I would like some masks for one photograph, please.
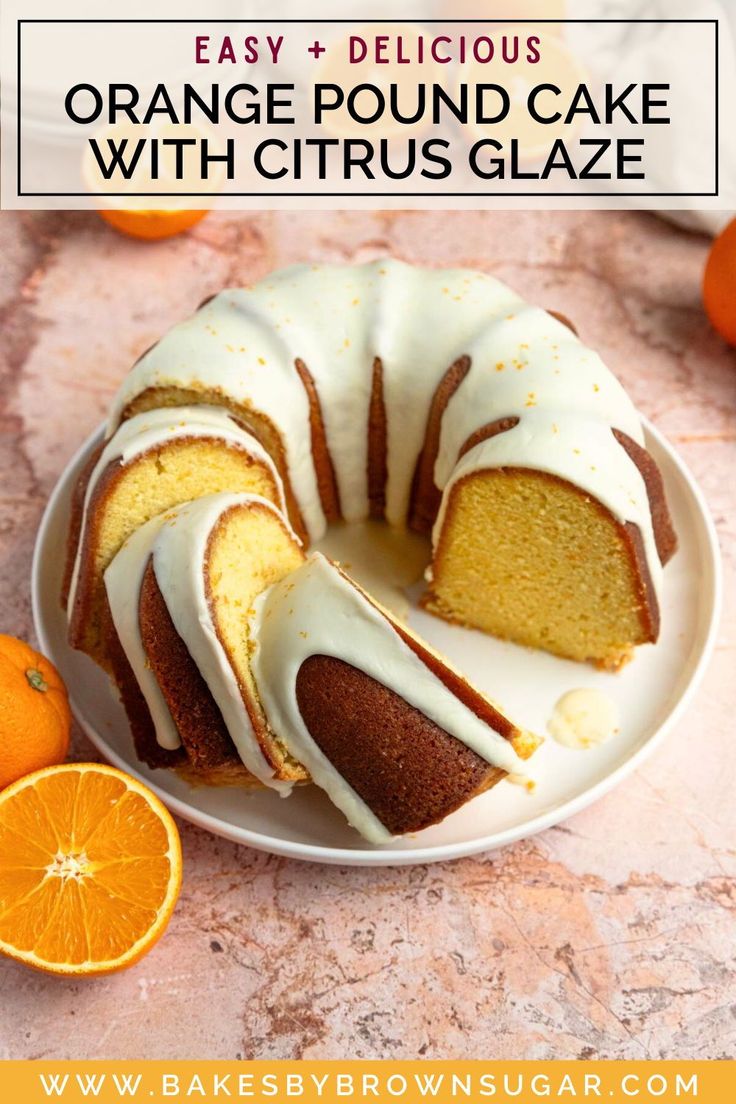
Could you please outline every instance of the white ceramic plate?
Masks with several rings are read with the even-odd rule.
[[[666,570],[660,643],[640,648],[634,661],[617,676],[489,638],[479,633],[446,624],[413,607],[408,623],[447,656],[480,688],[502,703],[514,721],[543,735],[555,702],[566,690],[597,686],[616,701],[620,717],[620,731],[601,746],[583,751],[565,748],[549,737],[532,762],[533,794],[506,780],[433,828],[378,848],[364,842],[316,787],[299,788],[285,801],[269,791],[250,794],[239,789],[192,789],[171,773],[150,770],[136,760],[124,713],[106,676],[89,660],[66,644],[66,620],[59,601],[71,491],[79,471],[99,435],[93,435],[69,463],[52,493],[38,534],[33,565],[32,592],[35,626],[42,650],[55,662],[70,689],[73,712],[89,738],[109,761],[148,783],[174,812],[200,826],[235,841],[281,855],[322,862],[356,865],[391,865],[444,860],[495,848],[544,829],[581,810],[627,776],[683,714],[695,691],[713,647],[720,604],[720,560],[714,528],[698,486],[669,444],[649,425],[646,443],[662,470],[680,542],[680,548]]]

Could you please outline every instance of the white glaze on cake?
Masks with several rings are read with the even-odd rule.
[[[391,839],[390,833],[322,752],[303,721],[297,702],[296,681],[301,664],[312,655],[330,655],[354,666],[387,687],[492,764],[506,771],[524,771],[523,763],[508,740],[487,725],[462,703],[398,635],[387,616],[324,556],[315,552],[306,563],[256,598],[250,636],[257,643],[251,665],[261,699],[272,726],[287,743],[291,752],[309,771],[313,779],[364,837],[377,844]]]
[[[434,481],[444,490],[463,473],[503,464],[544,470],[575,483],[606,505],[620,522],[633,521],[641,531],[650,575],[657,592],[661,573],[644,485],[637,467],[610,433],[613,426],[643,444],[640,420],[626,393],[598,356],[546,311],[529,305],[503,283],[487,275],[463,269],[426,271],[392,259],[359,266],[299,265],[275,273],[248,290],[225,291],[172,331],[134,367],[117,396],[109,424],[114,429],[132,399],[147,388],[172,386],[213,389],[264,414],[278,430],[286,453],[290,482],[312,541],[319,539],[326,529],[312,453],[308,398],[293,364],[300,357],[314,378],[344,518],[355,522],[368,516],[367,431],[374,358],[381,358],[387,426],[386,517],[394,526],[406,523],[413,473],[423,442],[432,396],[449,367],[462,355],[470,356],[471,369],[450,400],[443,416]],[[516,415],[522,424],[470,451],[457,467],[458,452],[473,432],[493,420]]]
[[[108,432],[115,430],[126,407],[137,394],[150,388],[177,387],[216,391],[263,414],[279,429],[286,454],[291,484],[311,539],[315,539],[325,528],[312,455],[308,398],[294,367],[295,355],[285,336],[289,325],[287,311],[278,309],[277,294],[266,280],[254,290],[223,290],[189,319],[173,328],[134,366],[115,399],[108,424]]]
[[[283,514],[268,500],[259,495],[242,494],[209,494],[166,515],[152,545],[153,568],[157,583],[175,628],[204,679],[220,712],[235,747],[245,767],[265,785],[285,794],[291,791],[292,783],[275,779],[272,767],[261,749],[234,670],[218,636],[209,601],[206,581],[208,544],[214,528],[222,515],[234,506],[256,504],[271,510],[298,544],[298,538],[291,530]]]
[[[292,784],[277,780],[257,738],[234,671],[217,634],[208,599],[206,583],[206,558],[209,539],[221,515],[234,506],[256,504],[272,511],[295,541],[299,541],[275,505],[261,496],[242,493],[208,495],[162,514],[136,531],[113,559],[104,576],[113,621],[121,644],[146,699],[156,731],[157,742],[166,749],[180,746],[178,731],[147,659],[141,636],[139,618],[140,591],[144,574],[151,557],[157,583],[175,628],[197,666],[220,712],[235,747],[246,768],[267,786],[287,795]]]
[[[661,585],[663,570],[656,548],[646,487],[641,473],[607,428],[593,419],[536,408],[529,411],[517,426],[478,444],[458,461],[445,488],[433,532],[433,547],[437,547],[440,540],[446,512],[455,485],[464,478],[482,470],[509,467],[527,468],[557,476],[588,492],[605,506],[620,523],[632,521],[640,528],[652,583],[657,594]],[[426,574],[431,577],[431,566]]]
[[[279,505],[284,504],[282,483],[272,460],[261,444],[235,421],[225,408],[204,405],[162,408],[139,414],[123,423],[106,444],[92,472],[86,488],[80,534],[84,534],[88,521],[89,507],[98,481],[111,464],[126,465],[143,454],[167,444],[176,439],[201,438],[216,438],[227,446],[243,450],[271,472],[279,497]],[[68,599],[68,610],[73,610],[81,567],[82,543],[81,538],[78,544]]]
[[[540,308],[522,303],[514,312],[488,325],[476,341],[467,348],[471,363],[470,371],[448,403],[442,422],[439,450],[435,467],[435,482],[443,489],[451,477],[461,449],[474,431],[497,419],[515,416],[524,421],[540,411],[551,415],[561,434],[576,448],[580,443],[575,438],[585,422],[592,423],[602,435],[611,436],[611,426],[621,430],[643,445],[643,438],[639,416],[623,388],[598,355],[584,345],[567,327]],[[523,440],[518,438],[515,447],[517,453],[523,453]]]
[[[135,531],[124,544],[105,571],[104,579],[112,620],[121,645],[147,704],[155,730],[158,744],[165,749],[173,750],[181,746],[178,730],[156,678],[149,665],[141,637],[139,617],[140,591],[155,539],[163,523],[164,515],[159,515]]]

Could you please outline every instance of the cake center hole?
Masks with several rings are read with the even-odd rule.
[[[337,562],[346,573],[380,603],[401,620],[406,620],[412,602],[408,591],[422,580],[424,571],[430,560],[430,539],[410,531],[393,527],[382,521],[367,520],[353,523],[337,523],[330,526],[326,535],[314,545],[315,549]]]

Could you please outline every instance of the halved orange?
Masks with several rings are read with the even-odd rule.
[[[28,965],[52,973],[73,976],[111,973],[136,963],[165,931],[180,891],[182,863],[180,840],[174,820],[158,798],[137,780],[110,766],[90,763],[73,763],[45,768],[27,776],[0,792],[0,951]]]
[[[205,180],[201,179],[194,145],[187,147],[188,153],[179,167],[175,147],[164,143],[181,139],[194,144],[207,140],[211,153],[221,155],[224,147],[215,128],[189,124],[180,124],[156,119],[148,124],[116,123],[101,127],[93,136],[106,162],[111,161],[111,146],[118,149],[135,150],[141,138],[148,142],[129,179],[125,180],[117,173],[109,180],[103,176],[90,142],[86,142],[81,165],[81,176],[87,190],[95,196],[100,216],[118,231],[136,238],[151,240],[167,238],[185,231],[204,218],[222,191],[226,178],[225,166],[219,161],[210,162],[210,176]],[[153,176],[151,164],[146,151],[155,141],[158,152],[157,172]],[[190,209],[191,198],[187,193],[200,193],[198,209]],[[132,154],[128,151],[126,161],[131,164]]]
[[[190,210],[174,208],[153,210],[145,209],[101,209],[97,212],[107,223],[119,231],[129,236],[146,240],[159,240],[182,233],[200,221],[208,212],[204,210]]]

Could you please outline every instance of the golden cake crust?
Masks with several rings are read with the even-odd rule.
[[[73,489],[70,506],[70,517],[67,544],[65,568],[63,576],[61,595],[62,606],[66,609],[71,585],[79,542],[81,538],[84,515],[84,503],[89,482],[106,443],[102,441],[93,449],[78,476]]]
[[[182,747],[173,750],[165,749],[158,743],[152,718],[147,704],[118,636],[106,600],[103,621],[103,633],[105,641],[105,649],[110,661],[112,675],[126,712],[138,758],[151,768],[173,768],[183,766],[187,761],[186,751]]]
[[[338,487],[333,461],[329,451],[319,395],[313,378],[306,364],[298,357],[295,361],[295,369],[306,393],[309,405],[309,419],[312,450],[319,494],[324,515],[329,523],[340,519],[341,511]]]
[[[69,627],[68,637],[70,645],[91,655],[105,670],[110,671],[110,664],[104,655],[103,632],[100,615],[106,604],[103,579],[95,576],[95,551],[99,543],[101,506],[106,497],[112,493],[123,472],[123,466],[112,463],[102,472],[93,489],[84,526],[80,515],[79,571],[73,605],[68,607]],[[92,468],[86,476],[88,483]]]
[[[422,533],[429,532],[439,509],[441,494],[434,481],[434,469],[439,447],[442,418],[447,405],[469,372],[471,365],[471,358],[464,354],[450,366],[438,384],[432,399],[426,425],[424,443],[416,465],[412,483],[409,519],[410,528]]]
[[[473,797],[495,785],[506,775],[404,700],[400,695],[343,660],[327,655],[314,655],[304,661],[297,675],[296,690],[300,712],[315,742],[342,776],[391,833],[397,835],[419,831],[444,819]],[[503,719],[503,736],[518,745],[519,754],[531,753],[522,733]],[[478,715],[487,704],[475,694]],[[466,697],[472,696],[470,687],[466,684]]]
[[[243,403],[235,402],[222,388],[207,388],[163,386],[147,388],[138,393],[122,412],[121,423],[138,413],[162,407],[209,405],[224,407],[232,414],[236,423],[253,435],[268,453],[277,470],[282,481],[289,520],[297,535],[304,541],[308,540],[307,530],[291,486],[285,450],[278,430],[264,414]]]
[[[255,737],[267,762],[271,765],[277,778],[290,781],[303,781],[308,779],[308,774],[300,764],[286,756],[271,734],[266,732],[267,723],[265,718],[252,700],[247,688],[239,683],[244,705],[248,713]],[[242,507],[234,506],[220,514],[210,533],[205,554],[204,569],[205,591],[217,636],[234,672],[238,671],[228,640],[219,623],[214,606],[211,578],[211,561],[212,551],[220,533],[226,528],[230,515],[238,511]],[[255,502],[248,505],[249,512],[268,516],[268,507]]]
[[[639,471],[645,484],[652,518],[652,523],[656,545],[660,561],[665,566],[676,552],[678,543],[665,493],[664,484],[660,469],[650,453],[622,431],[614,428],[612,432],[615,438],[624,449]]]
[[[387,419],[383,388],[383,366],[380,358],[376,357],[373,362],[371,391],[368,422],[367,461],[368,466],[367,479],[370,517],[382,520],[385,513],[387,470]]]
[[[142,580],[139,607],[139,621],[141,637],[148,661],[176,725],[190,766],[204,773],[224,766],[240,769],[254,785],[259,784],[242,765],[219,710],[203,677],[176,630],[156,579],[150,559]]]
[[[131,728],[136,752],[139,758],[151,768],[172,769],[191,786],[226,786],[231,785],[248,788],[260,787],[258,780],[245,770],[240,760],[226,758],[214,765],[203,765],[190,759],[184,745],[171,751],[158,745],[154,724],[147,704],[121,645],[109,614],[106,621],[107,654],[110,658],[114,679]]]

